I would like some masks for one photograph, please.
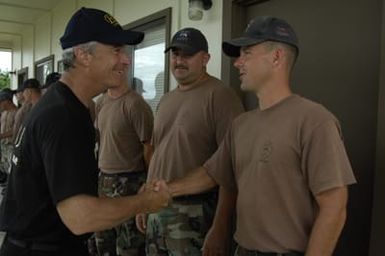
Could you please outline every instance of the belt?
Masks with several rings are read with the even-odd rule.
[[[243,248],[240,245],[238,248],[238,256],[304,256],[304,253],[296,252],[281,253],[267,252],[262,252],[250,250]]]
[[[12,238],[8,236],[6,238],[6,242],[8,242],[20,248],[27,249],[34,251],[38,251],[51,252],[57,251],[61,248],[59,246],[52,244],[40,243],[25,241]]]
[[[111,177],[117,177],[115,176],[124,177],[133,177],[139,176],[147,173],[143,170],[140,171],[125,172],[113,173],[107,173],[103,171],[100,171],[100,176]]]
[[[179,202],[196,203],[202,203],[212,197],[216,196],[217,195],[213,192],[210,192],[206,193],[193,195],[174,197],[173,200],[175,202]]]

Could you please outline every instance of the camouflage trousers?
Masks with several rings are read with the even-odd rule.
[[[13,145],[11,144],[1,143],[1,154],[0,171],[3,172],[4,172],[8,174],[10,173],[11,159],[13,151]]]
[[[104,256],[113,256],[117,255],[126,256],[131,256],[144,255],[144,235],[137,230],[134,218],[113,229],[95,233],[96,246],[97,250],[97,255]],[[138,173],[134,173],[114,174],[112,175],[101,173],[99,177],[98,192],[100,197],[117,197],[135,195],[146,180],[146,172],[140,172]]]
[[[214,215],[216,206],[216,200],[213,208],[212,206],[208,215],[206,204],[202,202],[192,202],[187,200],[185,201],[174,201],[168,208],[164,209],[157,213],[148,215],[146,234],[146,255],[151,256],[191,256],[202,255],[201,249],[203,245],[204,239],[211,225],[212,216]]]

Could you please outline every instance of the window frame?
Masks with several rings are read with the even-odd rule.
[[[152,27],[160,20],[164,19],[165,23],[165,28],[166,32],[165,37],[165,44],[167,47],[170,43],[171,33],[172,9],[171,7],[165,9],[149,15],[145,17],[132,22],[123,26],[124,29],[136,30],[137,31],[142,31]],[[163,92],[164,94],[168,92],[170,88],[170,74],[169,59],[168,54],[165,56],[164,71],[164,85]],[[133,64],[131,68],[131,77],[133,77],[134,65],[135,60],[134,57],[134,53],[135,49],[133,47],[132,58],[132,62]]]

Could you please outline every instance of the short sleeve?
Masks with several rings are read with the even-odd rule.
[[[39,128],[45,132],[40,134],[40,139],[42,140],[41,153],[45,171],[46,178],[54,205],[63,200],[76,195],[83,194],[97,196],[97,164],[94,152],[94,131],[91,120],[83,122],[75,121],[64,116],[59,118],[52,118],[45,128],[41,127]]]
[[[235,190],[237,189],[234,172],[233,166],[232,141],[232,129],[230,128],[225,136],[216,152],[212,156],[209,160],[207,160],[203,166],[207,171],[208,173],[219,185],[231,190]]]
[[[239,115],[244,112],[243,106],[239,98],[231,88],[227,88],[225,86],[221,86],[226,88],[220,88],[220,90],[215,91],[213,107],[214,106],[213,112],[215,127],[215,134],[218,146],[222,141],[233,120]]]
[[[149,105],[142,99],[138,99],[131,105],[130,114],[130,120],[135,131],[141,142],[151,142],[153,127],[153,121],[154,123],[152,111]]]
[[[338,122],[334,120],[330,120],[325,122],[314,129],[304,143],[302,155],[302,170],[305,172],[310,190],[315,195],[327,190],[352,184],[356,183],[356,181],[343,142],[340,129]]]

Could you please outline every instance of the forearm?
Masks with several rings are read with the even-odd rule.
[[[218,203],[216,211],[214,220],[212,226],[212,228],[217,229],[226,229],[228,232],[231,228],[230,224],[233,220],[233,216],[236,203],[237,193],[233,191],[228,190],[221,186],[219,190],[219,194]]]
[[[3,139],[8,138],[13,136],[13,130],[11,130],[6,132],[5,132],[1,134],[0,135],[0,139]]]
[[[341,233],[346,220],[346,198],[336,197],[328,199],[331,203],[322,204],[321,203],[319,213],[314,223],[307,249],[306,256],[330,256],[332,255],[339,237]],[[342,195],[343,194],[348,192],[342,191]],[[334,202],[329,199],[335,199]]]
[[[129,197],[111,198],[101,198],[84,195],[78,195],[62,201],[58,205],[58,211],[63,221],[72,232],[77,235],[86,233],[99,231],[108,229],[118,225],[123,222],[133,217],[137,214],[144,211],[144,206],[139,195]]]
[[[144,143],[143,146],[143,154],[146,167],[147,170],[148,168],[153,154],[154,148],[150,143]]]
[[[184,177],[171,182],[168,184],[172,197],[176,197],[186,195],[198,194],[209,190],[217,185],[214,179],[209,176],[205,168],[201,167],[190,172],[191,173]]]

